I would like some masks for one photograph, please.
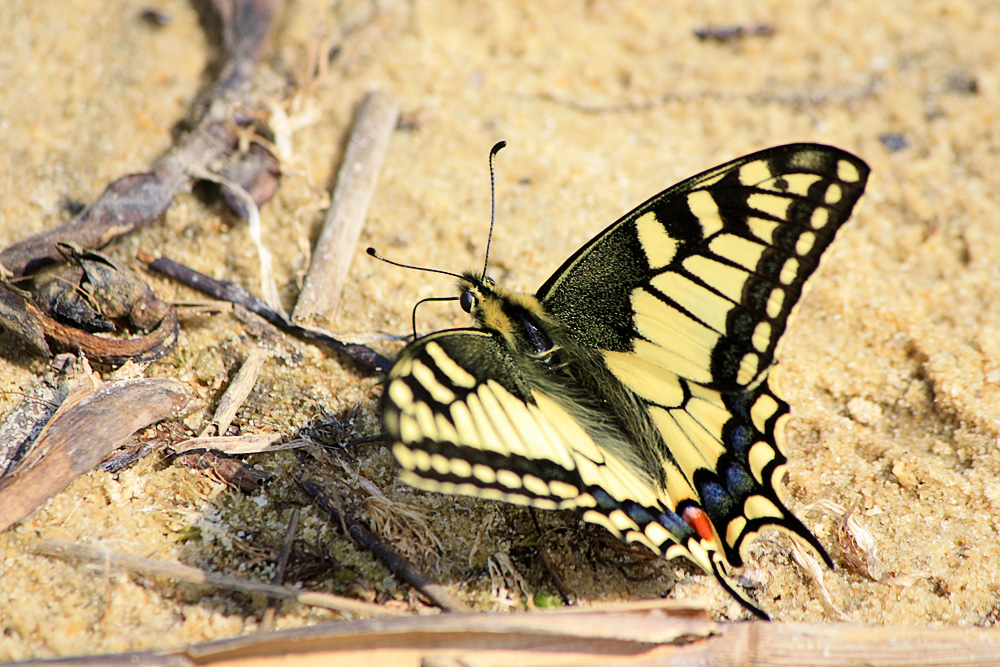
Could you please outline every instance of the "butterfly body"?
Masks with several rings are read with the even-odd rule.
[[[729,579],[730,567],[742,565],[753,534],[766,525],[785,531],[831,562],[819,541],[783,504],[780,490],[786,462],[781,431],[789,407],[767,383],[777,347],[804,285],[864,189],[868,168],[855,157],[827,146],[796,144],[746,156],[669,188],[608,227],[566,261],[534,296],[506,290],[487,277],[466,273],[458,283],[462,308],[472,316],[474,327],[429,334],[406,348],[390,373],[384,400],[384,421],[406,481],[429,490],[472,495],[550,509],[573,509],[628,541],[640,543],[669,557],[685,556],[716,577],[748,609],[765,616]]]

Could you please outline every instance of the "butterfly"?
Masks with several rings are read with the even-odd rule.
[[[864,191],[870,169],[862,160],[837,148],[814,144],[791,144],[753,153],[704,172],[661,192],[619,219],[573,254],[533,295],[505,289],[484,273],[458,275],[458,299],[474,326],[430,333],[403,349],[388,376],[383,397],[383,421],[405,482],[425,490],[470,495],[547,509],[572,509],[630,543],[639,543],[669,558],[685,556],[713,576],[737,601],[760,618],[768,617],[732,580],[732,568],[744,564],[752,538],[765,526],[784,532],[834,566],[819,540],[784,505],[782,484],[786,471],[783,430],[790,408],[768,381],[780,342],[805,285]]]

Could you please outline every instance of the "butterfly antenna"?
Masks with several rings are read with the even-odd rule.
[[[390,260],[378,254],[375,248],[368,247],[366,252],[370,256],[391,265],[402,268],[426,272],[436,273],[446,275],[461,279],[464,277],[452,272],[430,268],[404,264]]]
[[[420,300],[415,304],[411,312],[413,335],[414,340],[418,337],[416,325],[416,316],[417,308],[422,304],[426,302],[432,302],[455,301],[459,300],[459,297],[429,297]]]
[[[507,141],[500,141],[493,146],[490,152],[489,162],[490,166],[491,196],[491,219],[486,250],[482,278],[486,280],[490,248],[495,221],[496,198],[495,195],[495,158],[498,152],[507,145]]]

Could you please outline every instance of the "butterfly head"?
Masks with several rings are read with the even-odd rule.
[[[482,326],[488,326],[486,313],[490,311],[495,307],[499,294],[495,283],[490,277],[481,277],[471,272],[467,272],[458,280],[459,301],[460,305],[465,312],[469,314]]]
[[[556,324],[545,311],[538,299],[530,295],[500,287],[490,278],[467,272],[458,280],[459,301],[463,310],[471,315],[478,328],[500,334],[512,348],[533,355],[546,355],[553,350],[552,332]]]

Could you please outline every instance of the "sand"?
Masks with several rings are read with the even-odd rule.
[[[786,621],[996,626],[1000,596],[1000,73],[1000,5],[987,1],[790,2],[558,2],[541,3],[387,2],[293,3],[283,9],[260,77],[277,91],[285,78],[301,82],[316,48],[342,47],[328,69],[286,106],[294,131],[279,193],[261,212],[285,306],[293,307],[355,106],[368,89],[379,88],[398,99],[407,128],[393,135],[335,329],[393,355],[403,346],[384,335],[408,333],[412,306],[419,298],[452,294],[451,279],[394,268],[363,255],[370,244],[397,261],[456,271],[481,266],[489,218],[488,149],[501,138],[510,143],[498,160],[497,217],[490,272],[507,286],[532,292],[576,248],[632,206],[684,177],[754,150],[789,142],[816,141],[851,150],[874,170],[860,209],[829,253],[786,336],[778,371],[790,405],[788,502],[824,542],[839,567],[824,574],[829,603],[780,538],[760,540],[744,573],[767,612]],[[30,553],[39,539],[67,539],[269,581],[274,569],[258,548],[280,546],[290,503],[306,503],[292,481],[294,452],[251,457],[276,478],[259,492],[246,496],[197,471],[148,460],[119,474],[92,472],[0,538],[0,660],[158,648],[257,631],[264,604],[258,599],[56,560]],[[0,11],[0,245],[68,220],[67,202],[90,202],[114,177],[142,170],[172,144],[171,132],[203,86],[214,49],[190,3],[166,0],[154,4],[172,20],[158,29],[137,18],[149,1],[9,0]],[[415,492],[401,483],[385,445],[371,442],[341,453],[358,475],[427,519],[382,527],[379,533],[479,610],[520,610],[556,596],[538,560],[539,544],[557,564],[568,588],[583,604],[665,596],[705,601],[718,618],[742,618],[742,611],[711,579],[685,564],[650,561],[637,551],[623,552],[568,513],[540,513],[541,533],[523,508]],[[266,345],[274,354],[236,423],[244,433],[276,432],[289,437],[325,413],[339,415],[350,438],[378,433],[378,380],[305,343],[258,334],[232,315],[186,319],[177,349],[146,373],[183,380],[200,399],[186,425],[197,429],[209,417],[224,385],[254,344]],[[160,223],[115,245],[108,252],[127,262],[141,249],[259,290],[256,258],[245,227],[215,203],[183,194]],[[338,592],[365,591],[379,601],[431,611],[311,507],[304,507],[299,545],[334,564],[302,580],[306,587]],[[849,562],[837,536],[839,518],[815,509],[821,501],[847,508],[871,532],[885,572],[877,582]],[[11,409],[47,366],[0,333],[0,413]],[[371,491],[344,470],[311,464],[360,517],[373,518]],[[695,38],[700,26],[772,25],[774,33],[721,44]],[[417,323],[422,332],[466,323],[453,303],[422,306]],[[282,604],[278,628],[339,618],[338,614]],[[197,301],[201,296],[153,275],[149,282],[166,299]]]

